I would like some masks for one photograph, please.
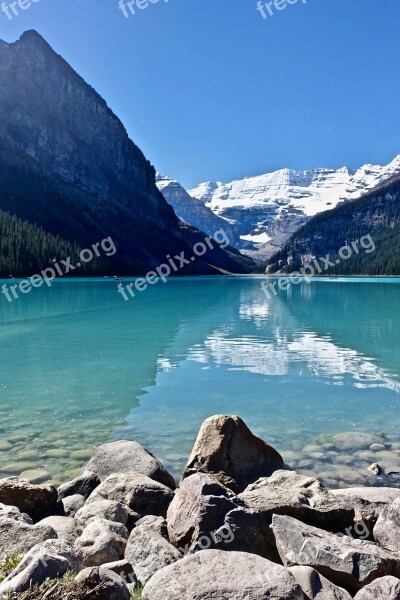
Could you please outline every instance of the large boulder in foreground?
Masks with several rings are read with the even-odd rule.
[[[271,525],[273,514],[279,514],[293,517],[307,524],[322,528],[332,532],[345,532],[346,528],[353,526],[356,512],[351,503],[350,499],[337,497],[330,493],[317,479],[291,471],[278,470],[270,478],[261,478],[256,482],[247,487],[245,491],[239,495],[240,499],[252,508],[261,512]],[[367,517],[362,512],[361,506],[361,517]]]
[[[6,556],[12,556],[26,552],[31,549],[35,545],[48,539],[57,539],[57,534],[50,526],[31,525],[27,523],[13,519],[3,518],[0,521],[0,561]]]
[[[289,570],[294,576],[297,582],[308,600],[352,600],[350,594],[345,590],[334,585],[327,579],[321,575],[315,570],[310,567],[304,566],[297,566],[295,567],[291,567]]]
[[[10,594],[18,594],[27,590],[32,586],[41,584],[47,579],[54,579],[62,577],[68,571],[69,567],[68,561],[64,558],[56,555],[42,554],[39,558],[35,558],[28,564],[24,570],[20,572],[13,578],[0,584],[0,597]]]
[[[202,473],[198,473],[183,480],[168,510],[167,517],[169,540],[185,554],[202,550],[215,549],[248,552],[270,558],[271,534],[263,515],[247,507],[229,490],[207,475]]]
[[[53,514],[57,501],[57,491],[55,487],[50,485],[35,485],[26,480],[15,477],[0,479],[0,502],[9,505],[16,507],[22,512],[27,514],[36,522],[44,518]]]
[[[378,578],[358,592],[354,599],[355,600],[400,600],[400,579],[390,576],[385,576],[387,577]]]
[[[144,587],[142,596],[144,600],[174,600],[186,598],[192,600],[244,600],[305,600],[300,587],[291,573],[283,567],[258,556],[246,553],[236,552],[227,552],[215,550],[206,550],[187,557],[157,572]]]
[[[379,542],[380,545],[392,550],[399,551],[400,549],[400,497],[391,504],[385,507],[381,513],[374,528],[373,533],[375,540]]]
[[[400,572],[400,556],[387,551],[372,543],[344,536],[335,535],[314,527],[309,526],[293,518],[279,515],[274,515],[272,522],[272,529],[276,539],[277,548],[282,561],[285,566],[305,565],[313,568],[335,584],[351,592],[355,592],[378,577],[389,575],[399,576]]]
[[[251,483],[262,477],[268,477],[275,471],[284,467],[284,461],[280,454],[265,441],[255,436],[238,416],[217,415],[209,418],[202,424],[195,444],[183,474],[183,479],[195,473],[199,472],[208,474],[236,493],[240,493]]]
[[[175,480],[158,459],[137,442],[133,441],[120,440],[102,445],[96,448],[87,466],[87,470],[97,475],[102,482],[111,474],[135,472],[146,476],[172,489],[176,487]]]

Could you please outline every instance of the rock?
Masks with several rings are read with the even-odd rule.
[[[239,552],[226,552],[215,550],[206,550],[187,557],[158,571],[145,585],[142,595],[143,600],[175,600],[179,599],[202,600],[273,600],[304,600],[303,593],[291,573],[283,567],[258,556]]]
[[[75,519],[71,517],[56,516],[52,516],[44,519],[38,523],[38,525],[51,527],[56,532],[59,539],[64,539],[71,543],[74,543],[75,539],[80,535],[81,531]]]
[[[129,600],[130,596],[127,585],[121,577],[111,570],[101,567],[85,568],[75,579],[76,582],[92,591],[92,593],[84,596],[86,598],[92,598],[98,600]]]
[[[74,573],[80,572],[84,567],[83,562],[70,543],[62,539],[49,539],[36,545],[27,552],[18,566],[9,576],[6,580],[10,579],[26,568],[26,566],[34,560],[39,558],[43,555],[61,556],[68,561],[68,570]]]
[[[374,433],[356,432],[352,431],[350,432],[341,433],[330,437],[329,441],[339,450],[343,452],[350,451],[352,452],[366,450],[370,448],[370,446],[376,443],[383,444],[386,448],[391,446],[384,433]]]
[[[14,577],[0,584],[0,595],[4,595],[14,593],[20,593],[28,589],[33,585],[38,585],[42,583],[47,579],[55,579],[63,576],[68,571],[69,565],[67,560],[60,556],[54,556],[47,554],[43,554],[39,558],[35,558],[28,564],[24,570],[20,572]]]
[[[24,522],[28,524],[33,524],[32,520],[27,514],[23,513],[16,507],[3,504],[0,504],[0,519],[4,517],[15,520]]]
[[[143,584],[158,571],[164,567],[173,563],[182,558],[182,554],[159,533],[142,524],[134,528],[129,538],[125,553],[125,557],[134,567],[135,573],[140,583]]]
[[[317,479],[291,471],[276,471],[270,478],[262,478],[247,488],[239,497],[245,504],[263,514],[268,524],[271,524],[273,514],[280,514],[294,517],[307,524],[323,528],[333,532],[344,532],[346,528],[353,525],[355,516],[355,510],[348,499],[341,500],[331,494]]]
[[[63,515],[71,517],[75,517],[76,513],[84,506],[85,500],[84,496],[77,494],[65,497],[59,501],[62,507]]]
[[[157,517],[149,515],[144,517],[140,519],[136,522],[136,527],[144,526],[149,530],[151,530],[157,533],[169,541],[167,522],[163,517]]]
[[[172,476],[164,467],[160,461],[137,442],[121,440],[99,446],[94,452],[87,466],[87,470],[96,473],[102,482],[110,475],[116,473],[125,473],[135,472],[146,476],[174,490],[176,485]]]
[[[313,568],[305,566],[296,566],[289,569],[289,570],[294,576],[297,582],[300,586],[304,594],[308,600],[351,600],[350,594],[345,590],[334,585],[327,579],[321,575]]]
[[[116,501],[108,500],[99,500],[87,504],[76,513],[76,520],[80,525],[85,526],[90,519],[97,517],[111,521],[121,523],[126,526],[128,522],[129,510],[126,505]]]
[[[63,484],[58,488],[58,497],[60,500],[70,496],[73,496],[78,494],[82,496],[87,499],[100,483],[99,477],[94,473],[86,470],[83,474],[71,481]]]
[[[134,584],[136,587],[138,583],[133,566],[127,559],[121,559],[123,560],[103,564],[101,568],[112,571],[121,577],[129,585]]]
[[[400,497],[400,489],[385,487],[354,487],[356,488],[333,489],[329,490],[331,494],[345,496],[354,499],[362,499],[371,503],[384,505],[393,502],[396,498]]]
[[[290,517],[278,515],[273,515],[272,529],[275,536],[279,554],[284,565],[289,566],[303,565],[312,567],[335,584],[351,592],[356,591],[378,577],[386,575],[396,575],[400,573],[400,558],[372,543],[343,536],[338,536],[305,524]]]
[[[99,566],[105,563],[119,560],[123,558],[129,534],[128,530],[121,524],[110,521],[100,518],[92,518],[83,531],[81,536],[75,541],[74,548],[83,558],[84,562],[87,567],[94,566]]]
[[[373,463],[368,467],[368,471],[374,474],[375,475],[380,475],[383,471],[382,467],[378,464],[377,463]]]
[[[0,562],[6,555],[11,556],[23,553],[27,551],[37,544],[48,539],[52,539],[57,538],[57,534],[51,527],[45,526],[33,525],[20,521],[3,517],[0,520]]]
[[[32,468],[34,469],[27,469],[20,473],[20,478],[28,481],[33,484],[39,484],[50,480],[51,476],[50,476],[49,472],[43,469],[38,469]]]
[[[271,556],[271,536],[266,522],[261,514],[249,508],[222,485],[204,473],[198,473],[183,480],[167,513],[168,532],[170,541],[184,553],[215,548],[233,551],[237,550],[251,553],[266,557]]]
[[[141,516],[152,515],[165,517],[169,505],[174,497],[174,494],[170,488],[146,476],[139,473],[127,473],[123,474],[110,474],[91,495],[87,501],[87,504],[101,500],[110,500],[119,502],[126,505]]]
[[[386,506],[382,511],[373,530],[373,535],[376,541],[383,547],[396,551],[400,551],[400,498],[397,498],[393,503]]]
[[[385,576],[387,577],[378,578],[370,584],[366,586],[356,594],[354,600],[400,600],[400,579],[390,576]]]
[[[264,476],[270,476],[276,469],[283,469],[284,465],[283,459],[277,451],[265,441],[253,435],[244,422],[237,416],[216,415],[206,420],[201,427],[193,449],[183,474],[183,479],[198,472],[208,474],[236,493],[243,491],[249,484]]]
[[[17,507],[21,512],[26,513],[36,522],[52,514],[57,502],[57,492],[54,486],[46,485],[35,485],[21,479],[11,477],[0,480],[0,502],[5,504]]]

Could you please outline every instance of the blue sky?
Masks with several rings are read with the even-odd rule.
[[[26,29],[37,29],[105,99],[123,122],[132,138],[156,167],[190,187],[202,181],[215,179],[228,181],[285,167],[296,168],[359,166],[365,162],[388,163],[400,150],[400,85],[399,70],[400,46],[400,1],[393,0],[307,0],[306,5],[300,0],[264,20],[256,8],[255,0],[161,0],[127,19],[118,8],[118,0],[40,0],[11,20],[0,12],[0,38],[12,42]]]

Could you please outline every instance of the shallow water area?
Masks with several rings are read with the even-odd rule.
[[[203,420],[214,413],[239,414],[254,432],[269,441],[282,453],[289,466],[303,472],[320,476],[330,487],[371,484],[368,466],[374,462],[396,466],[400,458],[400,279],[320,279],[300,284],[269,299],[261,290],[262,277],[201,278],[170,279],[167,284],[159,283],[125,303],[113,279],[58,280],[49,288],[39,288],[11,303],[0,297],[0,476],[21,475],[36,481],[51,481],[57,484],[74,476],[85,463],[95,446],[115,438],[136,439],[161,458],[178,478]]]

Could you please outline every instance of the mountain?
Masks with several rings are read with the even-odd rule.
[[[400,173],[400,154],[387,166],[365,165],[357,170],[351,170],[347,168],[335,169],[317,169],[302,171],[286,169],[225,184],[220,182],[206,182],[188,191],[189,195],[201,201],[216,214],[230,221],[240,237],[245,251],[258,258],[268,258],[284,245],[288,238],[315,215],[330,209],[347,200],[355,200],[392,176]]]
[[[143,274],[163,263],[168,255],[180,254],[193,255],[192,244],[205,239],[204,233],[181,223],[156,186],[154,169],[137,146],[131,141],[121,122],[102,99],[48,44],[36,31],[27,31],[14,43],[0,42],[0,205],[0,209],[70,244],[85,248],[111,237],[117,249],[110,268],[110,259],[97,261],[96,272],[127,274]],[[234,249],[218,247],[184,268],[186,273],[205,274],[224,272],[247,272],[253,264]],[[6,274],[14,274],[18,265],[11,265]],[[27,263],[25,275],[32,274]]]
[[[239,241],[231,224],[225,219],[217,215],[200,200],[191,197],[181,185],[177,181],[159,173],[156,173],[156,182],[157,186],[167,201],[173,208],[176,214],[182,222],[191,224],[198,229],[211,235],[222,228],[228,237],[232,245],[236,245]]]
[[[269,273],[282,272],[293,272],[298,270],[305,264],[329,255],[332,266],[328,265],[325,274],[356,275],[400,275],[400,176],[396,176],[357,200],[341,204],[335,208],[315,216],[296,233],[292,236],[283,249],[270,259],[268,269]],[[353,251],[338,252],[346,245]],[[359,252],[354,250],[353,242],[360,241],[357,245]],[[319,261],[322,268],[325,262]]]

